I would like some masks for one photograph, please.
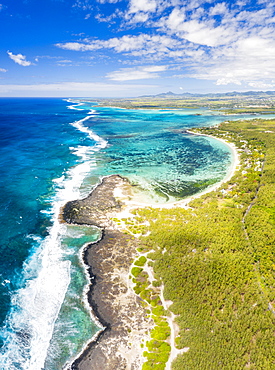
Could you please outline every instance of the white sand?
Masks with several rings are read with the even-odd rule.
[[[138,201],[134,199],[129,200],[129,193],[127,196],[124,192],[124,189],[119,188],[115,189],[114,193],[115,197],[120,198],[125,204],[123,211],[117,215],[118,218],[127,217],[131,216],[131,209],[138,208],[143,208],[147,207],[165,209],[169,209],[177,207],[188,207],[188,203],[194,199],[201,197],[201,196],[210,192],[215,191],[223,184],[231,179],[240,163],[240,158],[237,149],[234,144],[226,141],[226,140],[218,138],[214,136],[203,134],[197,134],[192,133],[193,135],[206,136],[211,137],[222,142],[230,148],[233,155],[233,159],[232,164],[225,178],[219,182],[192,196],[179,201],[168,203],[145,203]]]
[[[196,135],[209,136],[221,141],[231,149],[233,156],[232,164],[225,178],[214,185],[209,187],[203,191],[192,196],[176,202],[161,204],[152,204],[139,202],[134,200],[130,200],[129,187],[119,187],[115,189],[114,194],[115,197],[120,199],[125,205],[120,213],[116,213],[115,217],[120,219],[125,218],[134,217],[130,210],[138,208],[152,207],[162,209],[170,209],[176,207],[181,207],[188,208],[188,203],[192,200],[210,192],[215,191],[224,183],[231,179],[240,163],[240,158],[237,149],[233,143],[230,143],[225,140],[208,135],[198,134],[194,134]],[[189,346],[182,349],[177,349],[175,345],[175,340],[179,332],[179,328],[175,321],[175,316],[171,311],[171,316],[166,317],[171,330],[171,334],[169,342],[171,346],[171,352],[165,369],[170,370],[172,362],[179,354],[189,351]],[[165,309],[169,309],[171,301],[165,301],[163,294],[163,285],[161,291],[161,300]],[[135,343],[135,348],[140,345],[139,340],[132,338],[133,343]],[[152,281],[154,280],[152,273],[148,268],[147,271]],[[118,228],[122,228],[126,225],[122,225]],[[130,352],[128,356],[132,356]],[[148,336],[146,339],[149,340]]]

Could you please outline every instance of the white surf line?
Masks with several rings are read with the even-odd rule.
[[[41,243],[40,248],[24,263],[23,270],[26,281],[26,286],[22,288],[12,297],[13,305],[21,308],[17,311],[12,313],[9,320],[15,332],[10,338],[10,342],[7,346],[7,350],[3,358],[7,369],[15,370],[19,367],[25,370],[39,370],[44,368],[44,364],[46,359],[55,324],[65,297],[70,281],[70,270],[71,262],[63,259],[64,255],[61,245],[61,238],[64,231],[64,227],[59,221],[60,208],[69,200],[79,196],[79,188],[85,176],[85,172],[83,172],[83,164],[80,164],[75,167],[68,170],[66,175],[52,181],[56,184],[56,195],[51,199],[52,205],[50,211],[52,215],[52,225],[49,230],[49,234]],[[22,332],[30,335],[28,347],[16,337],[16,332]],[[30,359],[25,359],[27,354]]]
[[[79,101],[74,101],[71,99],[65,99],[66,102],[74,104],[75,105],[70,105],[66,107],[69,109],[81,111],[85,109],[83,108],[78,108],[84,105],[84,103]]]
[[[95,342],[102,332],[106,329],[104,325],[100,322],[99,318],[94,314],[93,309],[90,305],[88,299],[88,294],[91,284],[93,284],[93,277],[91,277],[89,271],[89,267],[84,261],[84,254],[88,245],[96,243],[103,237],[101,232],[100,238],[94,242],[85,243],[82,247],[80,251],[80,260],[85,272],[87,283],[83,291],[83,299],[85,307],[90,316],[92,320],[96,325],[99,329],[87,342],[83,344],[81,351],[72,359],[65,364],[63,368],[65,370],[70,370],[73,364],[77,359],[81,357],[83,353],[91,343]],[[96,134],[91,130],[83,125],[83,123],[91,118],[91,116],[96,111],[91,110],[86,117],[78,121],[71,123],[71,125],[80,131],[86,134],[91,139],[96,143],[92,148],[86,147],[81,147],[80,152],[83,151],[82,155],[84,159],[85,158],[88,150],[88,152],[94,153],[104,148],[108,145],[108,142]],[[100,179],[99,183],[95,186],[93,190],[102,183],[102,179]],[[90,189],[89,192],[90,195]]]
[[[76,128],[81,132],[85,133],[91,139],[96,142],[96,144],[92,149],[95,151],[97,151],[106,147],[108,143],[105,139],[102,138],[87,127],[83,125],[83,123],[91,118],[91,115],[95,113],[95,111],[93,110],[91,110],[88,115],[84,118],[78,121],[73,122],[71,125]]]
[[[93,283],[93,275],[91,278],[89,271],[89,267],[84,261],[84,254],[87,248],[91,245],[96,243],[102,239],[102,232],[99,239],[93,242],[88,242],[84,244],[80,250],[79,255],[79,259],[84,269],[87,281],[87,283],[83,291],[83,299],[86,310],[89,312],[91,319],[98,328],[97,332],[89,339],[83,344],[82,348],[78,354],[72,359],[67,361],[67,363],[63,366],[63,370],[71,370],[73,364],[76,360],[80,358],[87,348],[90,345],[97,340],[100,335],[106,328],[100,321],[100,319],[94,314],[93,307],[89,303],[88,299],[88,295],[90,287]],[[90,226],[89,224],[85,226]]]
[[[80,197],[80,187],[84,179],[91,169],[91,161],[87,161],[87,152],[91,149],[88,147],[78,147],[73,153],[80,158],[81,163],[68,170],[67,174],[67,178],[62,177],[53,181],[60,187],[53,199],[53,224],[50,234],[45,241],[47,248],[43,248],[42,255],[42,266],[47,266],[39,274],[32,284],[38,283],[41,288],[35,287],[34,292],[35,292],[33,308],[37,307],[40,311],[35,313],[31,322],[31,326],[35,329],[35,335],[32,339],[31,346],[30,361],[25,364],[23,368],[26,370],[37,370],[43,368],[53,331],[55,322],[57,318],[70,282],[70,261],[62,261],[62,251],[56,246],[60,244],[60,238],[62,234],[62,225],[59,221],[60,209],[70,200]],[[99,150],[106,145],[106,141],[96,135],[83,125],[83,122],[91,116],[88,116],[81,120],[71,124],[82,132],[88,135],[96,143],[93,147],[94,152]],[[66,270],[66,279],[63,272],[59,271],[61,267]],[[51,260],[54,257],[59,267]],[[61,275],[63,276],[60,280]]]
[[[69,169],[59,178],[51,180],[55,185],[55,195],[49,199],[52,204],[48,212],[51,216],[52,225],[49,229],[49,235],[42,241],[39,249],[24,262],[23,270],[26,286],[17,291],[11,298],[14,309],[7,318],[7,337],[8,341],[5,345],[5,351],[2,357],[3,365],[10,370],[17,370],[18,366],[25,370],[39,370],[43,368],[57,318],[70,282],[70,261],[64,259],[61,243],[64,227],[60,222],[59,217],[61,208],[69,201],[80,197],[80,187],[83,181],[94,165],[94,161],[90,159],[92,153],[96,152],[107,145],[107,141],[101,138],[82,124],[90,118],[94,111],[90,111],[89,115],[80,121],[71,123],[75,128],[84,133],[96,143],[90,146],[71,148],[73,152],[79,159],[80,163]],[[18,333],[29,335],[28,343],[24,343]],[[25,358],[28,354],[29,359]]]
[[[38,280],[43,282],[38,285],[44,288],[48,287],[46,291],[36,291],[35,296],[35,303],[42,309],[45,314],[35,315],[39,318],[36,327],[36,332],[41,335],[33,337],[35,341],[31,347],[31,357],[30,362],[23,368],[29,370],[37,370],[43,368],[47,353],[55,322],[58,316],[62,304],[63,304],[66,292],[70,282],[70,267],[71,263],[68,261],[62,261],[63,254],[61,249],[56,247],[60,245],[63,226],[59,221],[60,209],[70,200],[80,196],[79,189],[82,182],[86,175],[90,170],[90,166],[86,163],[82,163],[71,169],[67,172],[68,179],[61,178],[55,181],[60,188],[53,200],[54,223],[49,236],[45,241],[49,248],[43,248],[42,259],[46,259],[46,262],[42,262],[42,266],[46,265],[47,269],[42,269],[38,276]],[[57,260],[59,265],[64,267],[67,271],[67,278],[61,276],[62,274],[52,260],[54,256],[58,258]],[[51,313],[52,320],[51,321],[44,316],[50,312],[51,303],[54,303],[53,308],[56,311]],[[45,326],[45,322],[52,327],[47,333],[41,329]],[[80,151],[76,151],[76,155],[85,159],[85,154]],[[58,287],[62,281],[62,292]],[[56,302],[60,302],[57,307]],[[40,299],[40,294],[42,294]],[[49,256],[50,260],[48,261]]]

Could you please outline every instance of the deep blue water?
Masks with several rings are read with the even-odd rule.
[[[95,228],[61,225],[58,216],[61,207],[68,201],[86,196],[102,176],[116,173],[128,177],[148,202],[161,202],[172,201],[189,195],[224,177],[231,164],[231,153],[228,147],[214,139],[191,136],[182,131],[188,128],[218,124],[227,118],[206,110],[127,110],[115,108],[104,108],[91,103],[74,100],[28,98],[24,99],[0,98],[0,274],[0,369],[19,370],[59,370],[75,357],[99,328],[92,322],[85,296],[86,275],[81,258],[81,249],[85,244],[98,238],[100,232]]]

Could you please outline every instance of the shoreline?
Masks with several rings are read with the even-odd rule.
[[[176,207],[188,207],[188,203],[195,199],[200,197],[210,192],[215,191],[223,184],[229,181],[234,175],[237,169],[240,164],[240,156],[235,145],[223,139],[215,137],[216,136],[210,135],[197,133],[191,132],[193,131],[186,130],[186,132],[192,135],[197,136],[204,136],[212,138],[217,140],[223,143],[230,148],[232,155],[232,163],[226,175],[223,179],[218,182],[195,194],[181,200],[168,203],[144,203],[139,201],[131,200],[126,200],[126,198],[123,198],[122,192],[118,189],[115,189],[115,196],[118,198],[122,198],[126,204],[126,208],[130,210],[134,208],[144,208],[148,207],[152,208],[169,209]]]
[[[113,196],[114,188],[119,187],[127,191],[130,185],[128,181],[117,175],[111,175],[102,179],[101,183],[97,185],[87,198],[66,203],[63,212],[63,220],[69,223],[81,225],[91,225],[99,227],[102,231],[102,236],[98,241],[88,244],[83,253],[83,259],[90,278],[90,282],[87,288],[87,297],[90,308],[104,328],[85,345],[82,351],[71,361],[68,370],[96,370],[100,369],[117,370],[130,369],[139,370],[145,360],[142,354],[143,350],[140,345],[144,340],[149,340],[148,330],[152,329],[153,325],[152,320],[146,316],[146,312],[141,300],[130,287],[129,276],[129,270],[133,259],[137,257],[138,240],[117,230],[111,218],[116,216],[123,204]],[[129,316],[130,312],[135,314]]]
[[[104,331],[108,329],[108,324],[103,321],[99,316],[96,310],[89,301],[88,296],[89,292],[91,288],[91,285],[96,283],[95,278],[86,260],[86,254],[88,249],[98,242],[103,238],[104,230],[101,230],[101,234],[97,241],[85,243],[80,250],[79,255],[79,259],[82,265],[86,275],[87,279],[87,283],[83,291],[83,298],[84,304],[86,308],[90,315],[91,319],[98,328],[98,331],[89,339],[84,343],[80,352],[74,359],[67,362],[64,367],[64,370],[74,370],[74,364],[77,363],[79,358],[89,350],[91,349],[93,345],[97,342]]]
[[[127,281],[132,259],[138,255],[137,251],[138,239],[134,242],[122,233],[119,228],[110,218],[114,217],[119,218],[133,216],[132,209],[149,207],[163,209],[178,207],[188,207],[189,202],[205,194],[216,190],[224,183],[230,180],[240,163],[239,154],[234,144],[211,135],[201,134],[186,131],[190,134],[211,137],[222,142],[230,148],[233,157],[231,166],[225,178],[202,191],[182,200],[170,203],[156,204],[144,203],[129,199],[131,185],[127,180],[118,175],[114,175],[103,177],[100,183],[95,187],[87,198],[67,203],[62,211],[62,216],[65,222],[81,225],[93,225],[99,227],[102,231],[101,238],[95,242],[82,246],[82,258],[85,269],[90,282],[84,292],[87,296],[87,300],[91,313],[91,318],[96,322],[100,323],[101,329],[87,343],[83,345],[83,349],[70,364],[66,369],[75,370],[98,370],[98,368],[105,368],[109,370],[121,370],[129,366],[134,370],[140,370],[145,359],[142,355],[141,345],[148,336],[148,328],[152,327],[152,323],[148,321],[141,300],[131,289]],[[119,261],[120,265],[116,270],[110,266],[114,264],[121,251],[119,243],[127,245],[124,261]],[[138,330],[136,336],[130,335],[134,323],[130,323],[133,317],[129,317],[130,311],[135,312],[135,317]],[[113,279],[125,279],[119,282],[115,295],[107,296],[114,288]],[[129,302],[125,302],[125,294],[132,297],[131,305],[135,304],[135,310],[129,310]],[[111,300],[120,300],[119,311]],[[99,292],[103,285],[106,292],[106,297],[102,298],[103,292]],[[117,323],[117,317],[123,312],[123,320]],[[110,252],[112,258],[106,265],[106,260],[110,257]],[[129,261],[125,267],[125,260]],[[124,328],[128,326],[128,333]],[[111,252],[110,245],[114,248]],[[135,351],[130,347],[135,346]]]

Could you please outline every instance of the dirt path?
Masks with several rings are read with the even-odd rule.
[[[167,316],[167,321],[169,325],[171,332],[169,343],[171,347],[171,350],[169,358],[166,364],[166,366],[165,370],[171,370],[172,363],[178,355],[186,352],[189,350],[189,346],[182,349],[177,349],[175,344],[176,336],[177,338],[179,332],[179,328],[175,321],[176,316],[173,312],[169,311],[169,305],[170,306],[173,302],[172,301],[168,301],[164,299],[163,290],[164,290],[164,286],[161,287],[161,292],[160,296],[164,309],[170,312],[170,316]]]

